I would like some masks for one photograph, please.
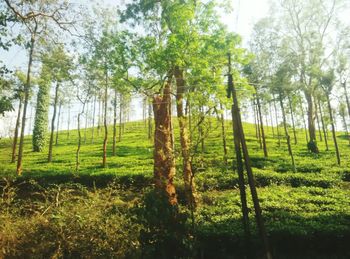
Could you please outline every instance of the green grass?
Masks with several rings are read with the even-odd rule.
[[[347,140],[340,131],[337,136],[341,155],[341,167],[336,164],[335,152],[331,138],[329,138],[330,151],[325,151],[325,143],[318,141],[320,154],[313,154],[307,151],[304,130],[297,130],[298,144],[292,146],[295,157],[297,172],[292,172],[285,139],[281,139],[281,147],[279,147],[277,137],[273,138],[271,126],[265,129],[267,136],[268,158],[264,158],[255,135],[255,125],[245,124],[244,127],[247,141],[267,229],[276,254],[297,254],[300,259],[300,254],[314,258],[321,254],[329,257],[338,256],[346,258],[350,254],[347,248],[350,241],[350,149]],[[147,129],[143,122],[132,122],[127,124],[121,142],[117,142],[117,154],[113,157],[111,152],[112,142],[111,127],[108,143],[107,168],[101,168],[103,133],[102,129],[98,138],[96,128],[94,144],[91,144],[91,129],[88,129],[86,144],[82,144],[80,171],[75,173],[75,156],[77,137],[77,131],[71,130],[69,139],[65,131],[60,132],[58,145],[54,147],[52,163],[47,163],[47,150],[37,154],[31,151],[31,136],[26,137],[22,178],[15,175],[15,164],[10,164],[11,143],[9,139],[0,140],[0,177],[14,180],[19,185],[29,179],[35,179],[41,186],[70,182],[80,183],[86,186],[104,187],[113,181],[135,191],[151,185],[153,173],[153,149],[151,140],[147,140]],[[237,174],[233,170],[235,166],[231,123],[226,121],[227,141],[229,148],[229,166],[223,164],[223,151],[219,124],[213,119],[206,122],[206,128],[212,128],[205,140],[205,153],[198,152],[194,161],[196,185],[199,192],[200,203],[195,215],[197,239],[206,258],[223,258],[242,250],[242,230]],[[176,181],[181,201],[182,189],[181,164],[177,122],[174,117],[175,133],[177,174]],[[253,231],[255,245],[259,247],[256,231]],[[254,218],[251,212],[251,228],[255,230]],[[253,208],[249,197],[249,206],[252,213]]]

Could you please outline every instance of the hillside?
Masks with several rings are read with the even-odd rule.
[[[240,258],[244,250],[243,233],[237,175],[232,169],[233,147],[231,122],[227,121],[226,126],[229,150],[229,165],[225,166],[223,160],[222,141],[218,123],[214,118],[210,123],[212,129],[205,140],[205,152],[195,155],[195,179],[200,201],[191,221],[190,213],[183,205],[179,205],[185,216],[184,229],[177,237],[170,235],[168,242],[150,242],[150,236],[141,233],[153,233],[143,229],[153,229],[142,218],[150,219],[146,199],[142,194],[149,193],[153,177],[152,143],[147,138],[147,130],[143,122],[126,123],[121,141],[117,143],[117,154],[113,157],[111,153],[111,138],[109,139],[107,160],[108,168],[101,168],[103,132],[91,143],[91,129],[87,130],[86,143],[82,145],[80,171],[75,173],[75,158],[77,131],[63,131],[59,133],[58,145],[54,146],[53,163],[46,163],[47,152],[35,153],[31,151],[31,137],[25,139],[24,168],[22,177],[15,177],[15,164],[10,164],[11,142],[8,138],[0,141],[0,169],[2,197],[0,217],[6,223],[0,227],[0,244],[9,255],[20,256],[28,253],[34,256],[46,254],[65,254],[69,257],[93,255],[108,257],[136,257],[162,247],[175,245],[181,252],[179,257],[220,258]],[[287,147],[283,139],[279,148],[277,137],[273,138],[271,126],[266,128],[269,157],[265,159],[255,136],[255,125],[245,124],[246,136],[266,226],[276,258],[348,258],[350,254],[348,247],[350,240],[350,161],[350,153],[347,139],[339,132],[338,138],[343,166],[337,166],[335,155],[329,139],[331,151],[325,151],[324,142],[319,142],[320,154],[308,153],[304,132],[298,129],[298,144],[293,146],[297,170],[295,174],[291,170]],[[177,159],[176,185],[181,203],[182,197],[181,161]],[[252,250],[259,256],[260,246],[257,233],[253,233]],[[248,196],[251,228],[256,231],[251,200]],[[175,141],[176,153],[180,152],[177,127],[175,127]],[[160,233],[150,235],[157,241]],[[161,225],[168,223],[152,219]],[[136,212],[137,208],[143,212],[142,216]],[[189,227],[191,235],[184,234]],[[128,248],[128,241],[135,243]]]

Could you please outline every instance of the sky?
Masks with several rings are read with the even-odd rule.
[[[253,25],[260,19],[267,15],[269,6],[268,0],[231,0],[233,8],[233,13],[227,14],[221,12],[222,20],[228,27],[230,31],[236,32],[242,36],[243,40],[243,45],[247,43],[252,30]],[[26,56],[26,51],[22,48],[17,46],[13,46],[9,51],[0,50],[1,59],[8,67],[12,69],[19,68],[25,69],[27,61]],[[115,6],[119,4],[120,5],[122,1],[116,0],[104,0],[103,2],[107,5]],[[90,6],[96,1],[85,0],[72,0],[85,5]],[[102,6],[101,1],[97,1],[101,4]]]
[[[222,20],[228,27],[230,31],[233,31],[241,35],[243,40],[243,44],[246,45],[249,39],[249,35],[251,34],[253,26],[259,19],[267,15],[269,7],[268,0],[232,0],[233,13],[221,13]],[[0,50],[0,59],[11,69],[20,69],[24,71],[26,70],[27,62],[27,57],[26,50],[18,46],[14,46],[8,51]],[[16,112],[8,113],[5,118],[0,118],[0,136],[7,136],[13,127],[15,122]],[[110,5],[115,6],[125,4],[124,0],[105,0],[101,1],[79,0],[72,0],[72,2],[84,5],[91,7],[95,1],[102,5]],[[142,118],[141,109],[138,110],[140,99],[136,99],[132,101],[131,108],[133,117],[130,120],[137,120]],[[27,126],[28,130],[27,133],[31,133],[30,129],[34,117],[33,108],[30,104],[29,109]],[[63,121],[67,118],[64,118],[67,111],[63,111]],[[72,125],[73,129],[74,125]]]

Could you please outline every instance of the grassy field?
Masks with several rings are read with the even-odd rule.
[[[147,130],[143,122],[127,123],[121,142],[117,142],[117,154],[113,158],[111,150],[112,143],[111,133],[109,139],[108,168],[101,168],[103,132],[91,144],[91,128],[87,132],[86,141],[81,150],[81,164],[79,172],[75,172],[75,155],[77,139],[77,132],[72,130],[68,139],[66,131],[60,132],[58,145],[54,147],[52,163],[46,163],[47,151],[36,153],[31,152],[31,137],[26,137],[25,144],[23,177],[15,177],[15,164],[10,164],[11,142],[8,138],[0,140],[0,173],[2,189],[1,218],[14,227],[0,226],[0,245],[7,246],[3,250],[3,256],[21,256],[26,253],[36,258],[47,255],[51,257],[56,254],[67,258],[88,257],[147,257],[143,250],[152,251],[150,243],[146,249],[140,237],[141,229],[151,229],[138,221],[129,221],[136,215],[134,210],[141,207],[143,194],[147,192],[152,183],[153,162],[152,157],[153,150],[151,141],[147,139]],[[277,137],[273,138],[271,127],[266,128],[269,158],[265,158],[256,138],[254,125],[245,124],[245,131],[266,226],[276,258],[350,258],[350,147],[344,134],[339,132],[338,136],[342,165],[337,165],[332,141],[329,137],[330,150],[326,152],[324,142],[318,142],[320,154],[312,154],[307,150],[305,136],[303,130],[297,130],[298,144],[293,146],[297,172],[292,172],[286,144],[284,138],[279,148]],[[213,118],[210,123],[212,129],[205,140],[205,153],[199,152],[195,160],[195,176],[200,202],[194,216],[193,237],[186,238],[185,245],[190,254],[177,255],[184,258],[241,258],[244,249],[237,175],[235,171],[231,122],[226,122],[229,151],[229,166],[224,165],[222,142],[219,123]],[[251,200],[249,195],[250,222],[253,233],[252,248],[258,256],[261,247],[257,237]],[[62,242],[63,237],[74,236],[73,232],[94,236],[100,233],[98,246],[89,239],[77,239],[68,244]],[[178,157],[176,183],[181,203],[182,191],[181,162]],[[127,237],[136,245],[130,246],[119,234],[112,231],[113,227],[127,232]],[[82,219],[80,229],[70,221],[80,212]],[[66,200],[53,207],[57,193],[61,193]],[[106,212],[118,208],[109,221],[103,220]],[[38,244],[44,239],[54,239],[45,249]],[[68,231],[61,238],[57,237],[60,224]],[[175,128],[176,154],[180,154],[177,128]],[[55,230],[37,230],[43,225],[48,226],[56,226]],[[37,198],[36,193],[45,193],[45,199]],[[37,239],[34,243],[23,239]],[[51,231],[54,237],[45,235]],[[72,194],[68,194],[70,189],[75,190]],[[190,225],[189,219],[183,224]],[[186,214],[186,209],[181,204],[182,209]],[[102,226],[97,230],[92,226]],[[97,214],[96,208],[102,209]]]

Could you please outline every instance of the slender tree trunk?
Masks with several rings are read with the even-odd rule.
[[[343,124],[344,129],[346,134],[346,136],[349,142],[349,146],[350,144],[350,138],[347,124],[346,119],[345,113],[342,113],[341,116]]]
[[[30,115],[29,120],[28,135],[32,134],[31,133],[32,125],[33,111],[33,107],[31,104],[30,109]]]
[[[244,158],[246,171],[247,171],[248,181],[252,197],[257,225],[259,232],[261,238],[263,242],[265,251],[265,255],[267,259],[271,259],[272,255],[264,223],[262,215],[262,211],[260,205],[256,188],[249,154],[245,139],[244,131],[242,125],[238,102],[235,89],[233,84],[233,80],[232,75],[230,69],[229,70],[229,78],[228,82],[229,86],[229,91],[232,95],[234,108],[232,112],[235,119],[233,123],[236,122],[238,131],[238,135],[240,140]],[[229,69],[231,66],[230,57],[229,59]]]
[[[12,157],[11,162],[14,163],[16,159],[16,151],[18,139],[18,134],[20,126],[20,121],[22,106],[22,98],[19,98],[19,102],[18,111],[16,122],[14,134],[12,150]]]
[[[152,138],[152,107],[151,103],[149,103],[148,108],[148,139],[151,140]]]
[[[319,120],[318,111],[316,99],[315,100],[315,112],[317,125],[319,134],[319,140],[322,141],[323,141],[322,136],[320,124]]]
[[[57,146],[58,144],[59,128],[61,113],[62,103],[59,104],[59,109],[57,119],[57,125],[56,132],[55,145]]]
[[[307,113],[308,121],[308,127],[310,139],[310,141],[314,142],[315,144],[316,145],[316,135],[315,122],[314,111],[314,107],[312,97],[312,95],[307,92],[305,92],[305,96],[307,101],[308,107]],[[317,145],[316,148],[314,151],[314,152],[318,153],[318,150]]]
[[[53,144],[54,138],[55,126],[55,122],[57,110],[58,96],[59,87],[59,83],[57,82],[55,90],[54,105],[53,109],[54,107],[53,114],[51,124],[51,130],[49,146],[48,161],[48,162],[52,162],[52,156]]]
[[[114,95],[113,112],[113,140],[112,153],[114,157],[116,154],[116,143],[117,125],[117,91],[118,90],[114,89]]]
[[[260,149],[263,149],[263,147],[261,133],[260,119],[259,116],[257,104],[255,105],[255,109],[257,124],[257,129],[258,135],[259,145]]]
[[[278,114],[277,110],[276,103],[275,95],[273,95],[273,100],[275,115],[276,126],[277,132],[278,142],[278,146],[281,147],[280,133],[279,129],[278,118]]]
[[[340,158],[340,154],[337,142],[335,126],[333,114],[331,105],[330,98],[328,93],[326,93],[328,109],[332,129],[332,133],[334,145],[335,147],[337,160],[337,164],[340,165],[341,163]]]
[[[346,101],[348,112],[349,118],[350,116],[350,103],[349,96],[347,90],[346,82],[343,82],[342,84],[344,91]]]
[[[190,157],[190,149],[191,143],[188,134],[188,119],[186,115],[185,117],[183,103],[184,102],[183,97],[185,89],[185,82],[183,72],[183,70],[178,67],[175,67],[174,72],[174,77],[175,75],[177,89],[176,90],[176,103],[178,122],[179,122],[180,134],[181,151],[183,162],[183,176],[185,189],[188,205],[189,203],[192,209],[196,206],[196,201],[194,177],[192,170],[192,163]]]
[[[102,97],[100,91],[99,93],[99,109],[98,120],[97,133],[97,137],[101,136],[100,135],[101,126],[101,122],[102,114],[101,116],[102,108]]]
[[[34,31],[31,36],[31,40],[29,53],[29,57],[27,74],[26,83],[24,89],[24,103],[22,119],[21,128],[19,147],[16,171],[17,175],[22,175],[22,164],[23,150],[24,140],[25,128],[27,108],[29,100],[29,92],[31,85],[31,71],[33,59],[33,55],[35,44],[35,37],[37,30],[38,26],[36,23],[34,30]]]
[[[154,141],[154,177],[155,185],[158,190],[166,195],[171,205],[177,205],[177,198],[174,184],[175,168],[175,160],[172,147],[171,120],[170,112],[171,106],[171,79],[170,76],[164,87],[162,95],[155,95],[153,98],[153,107],[155,124]]]
[[[309,143],[308,132],[305,119],[305,114],[303,104],[301,98],[300,99],[300,104],[302,115],[303,122],[304,126],[304,130],[305,134],[306,143]]]
[[[227,147],[226,132],[225,121],[223,111],[223,107],[222,103],[220,103],[220,107],[221,111],[222,111],[220,115],[221,129],[223,145],[224,158],[224,162],[227,167],[228,164],[228,154]]]
[[[294,139],[294,143],[296,146],[297,142],[297,139],[295,125],[294,116],[292,104],[290,96],[288,94],[288,99],[289,107],[291,115],[292,125]]]
[[[326,151],[330,150],[329,149],[327,136],[327,132],[326,127],[324,121],[323,114],[321,106],[321,103],[319,99],[318,101],[319,111],[321,120],[322,128],[324,136],[325,143],[326,147]]]
[[[262,139],[264,155],[265,158],[268,157],[267,147],[266,142],[265,131],[264,133],[263,119],[261,109],[260,99],[257,92],[256,96],[257,105],[259,118],[260,124],[261,135]],[[255,90],[257,91],[257,89]]]
[[[123,102],[123,97],[121,93],[120,94],[119,109],[119,134],[118,141],[121,142],[122,134],[122,118]]]
[[[84,134],[84,144],[86,144],[87,136],[88,121],[89,109],[88,103],[87,101],[86,108],[85,119]]]
[[[104,169],[107,165],[107,144],[108,136],[107,117],[107,107],[108,101],[107,103],[108,93],[108,73],[106,69],[105,76],[105,82],[104,101],[104,118],[103,116],[105,135],[104,133],[103,151],[103,157],[102,166]]]
[[[85,104],[84,102],[82,110],[78,115],[77,121],[78,125],[78,144],[76,152],[76,166],[75,171],[77,172],[79,171],[80,163],[80,152],[82,139],[81,134],[81,126],[80,128],[81,122],[81,117],[84,112]]]
[[[92,145],[94,142],[94,138],[95,124],[96,108],[96,98],[97,98],[95,94],[93,104],[93,112],[92,125],[91,140]]]
[[[68,104],[68,112],[67,127],[67,139],[69,139],[70,135],[70,114],[71,116],[70,111],[71,113],[70,106],[70,101]]]
[[[256,106],[253,98],[252,103],[254,117],[255,127],[255,133],[256,139],[258,139],[260,144],[260,148],[262,148],[262,144],[259,137],[260,133],[259,129],[259,125],[256,111]]]
[[[274,123],[273,125],[272,109],[271,102],[269,102],[269,113],[270,117],[271,125],[272,130],[273,138],[275,138]]]
[[[250,252],[251,242],[251,234],[249,226],[249,214],[247,202],[247,198],[246,191],[244,175],[244,167],[241,148],[241,142],[240,138],[239,131],[237,116],[237,109],[233,103],[231,111],[232,111],[232,120],[234,144],[235,149],[237,169],[241,203],[242,219],[243,226],[245,237],[245,245],[247,253],[247,258],[251,258]]]
[[[284,106],[283,101],[282,94],[280,91],[279,96],[279,100],[282,113],[283,122],[286,139],[287,141],[288,151],[291,158],[293,172],[297,172],[296,171],[294,156],[292,150],[290,138],[288,131],[287,123],[286,118]]]

